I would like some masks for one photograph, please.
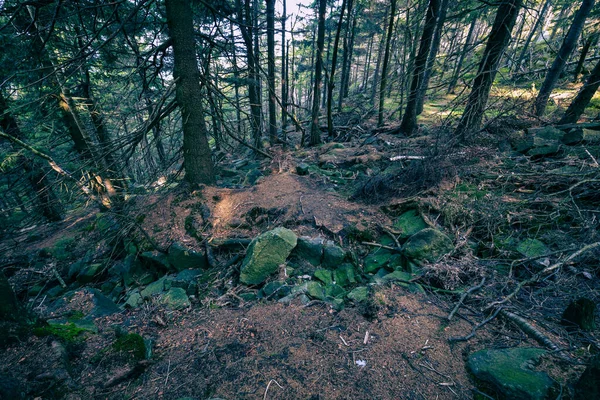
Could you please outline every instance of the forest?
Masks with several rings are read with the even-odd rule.
[[[0,399],[490,399],[600,399],[600,32],[600,5],[594,0],[84,0],[0,0]]]

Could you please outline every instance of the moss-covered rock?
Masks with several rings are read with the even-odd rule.
[[[354,289],[350,292],[347,294],[348,300],[349,299],[357,303],[365,302],[368,298],[369,290],[367,287],[363,286]]]
[[[162,298],[162,303],[167,306],[167,308],[174,310],[178,310],[190,307],[191,304],[185,290],[181,288],[172,287]]]
[[[323,257],[323,253],[325,244],[325,240],[322,238],[313,238],[302,236],[297,239],[297,245],[293,251],[293,255],[299,259],[305,260],[314,266],[319,266],[321,263]]]
[[[328,268],[334,268],[338,266],[343,263],[346,256],[345,251],[341,247],[337,246],[332,242],[328,241],[323,248],[323,258],[321,263],[323,267]]]
[[[316,269],[314,273],[314,277],[325,284],[329,284],[333,283],[333,275],[331,270],[323,269]]]
[[[259,284],[265,281],[267,278],[278,270],[279,265],[283,264],[297,243],[297,237],[291,230],[280,227],[264,233],[253,240],[249,247],[241,268],[240,281],[245,284],[252,285]]]
[[[100,263],[90,264],[85,266],[81,269],[77,275],[77,282],[83,285],[89,283],[93,281],[101,275],[104,270],[104,264]]]
[[[586,298],[582,298],[570,303],[563,313],[561,323],[571,328],[578,327],[587,332],[591,332],[596,328],[595,317],[597,307],[595,302]]]
[[[533,366],[542,355],[546,353],[544,350],[536,348],[513,348],[511,349],[487,349],[475,352],[468,357],[467,367],[477,380],[480,389],[498,398],[505,399],[541,400],[549,398],[554,382],[546,373],[533,370]]]
[[[589,365],[581,376],[577,383],[575,385],[575,400],[579,400],[600,399],[600,355],[596,355],[591,361]]]
[[[151,300],[152,298],[161,294],[166,290],[170,289],[171,285],[171,281],[167,277],[163,277],[158,280],[147,285],[140,293],[141,297],[145,300]]]
[[[351,284],[355,284],[358,282],[356,273],[353,265],[348,263],[342,265],[334,271],[334,282],[341,287],[345,287]]]
[[[319,300],[324,300],[326,296],[323,287],[317,282],[315,281],[311,281],[307,283],[307,287],[306,294],[310,296],[311,298]]]
[[[544,256],[550,252],[548,248],[544,243],[537,239],[528,238],[524,240],[517,245],[516,250],[524,256],[528,258],[532,258]]]
[[[141,335],[133,333],[128,333],[130,334],[125,334],[118,337],[112,346],[114,351],[125,354],[129,356],[135,360],[141,360],[145,359],[147,354],[147,350],[146,343]]]
[[[403,248],[404,255],[408,258],[419,262],[423,261],[428,262],[436,262],[442,257],[452,251],[454,248],[452,241],[449,237],[440,231],[432,228],[426,228],[411,236],[405,244]]]
[[[400,233],[400,239],[406,239],[418,232],[428,227],[428,226],[420,214],[417,209],[412,209],[405,212],[399,216],[396,220],[393,225],[394,229]]]

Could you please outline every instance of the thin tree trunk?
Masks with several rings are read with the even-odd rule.
[[[467,134],[479,129],[491,87],[503,54],[510,40],[513,27],[522,4],[522,0],[504,0],[499,6],[491,32],[479,66],[478,73],[474,80],[473,86],[464,112],[455,132],[460,141],[464,141]]]
[[[600,35],[600,31],[592,32],[585,42],[583,47],[578,61],[574,73],[573,82],[575,82],[579,79],[579,75],[582,73],[586,58],[589,51],[591,47],[597,45]]]
[[[197,62],[194,37],[193,16],[190,4],[187,0],[165,0],[168,29],[173,42],[174,70],[174,77],[176,81],[176,99],[182,115],[183,135],[183,150],[185,173],[186,180],[193,184],[210,184],[215,182],[210,148],[208,143],[204,112],[202,104],[202,95],[200,85],[200,73]]]
[[[318,23],[317,38],[315,75],[311,118],[310,139],[309,144],[312,146],[322,143],[320,128],[319,125],[320,97],[323,63],[323,57],[325,33],[325,19],[327,0],[319,0]]]
[[[396,11],[397,0],[391,0],[391,5],[388,26],[385,50],[384,58],[382,66],[381,77],[381,81],[379,93],[378,123],[379,127],[383,125],[385,92],[387,81],[387,68],[389,63],[390,55],[390,50],[391,38],[393,30],[394,22]]]
[[[419,94],[417,98],[417,115],[420,115],[423,111],[424,101],[429,84],[429,81],[433,73],[433,70],[437,56],[440,47],[443,27],[446,18],[449,0],[442,0],[436,22],[435,29],[430,52],[427,59],[427,64],[424,73],[423,81],[419,89]]]
[[[327,117],[328,135],[331,139],[334,137],[333,122],[332,111],[333,95],[333,91],[335,79],[335,72],[337,61],[339,40],[341,31],[346,4],[346,0],[342,0],[342,4],[340,10],[340,17],[337,25],[333,48],[332,62],[330,71],[329,76],[329,81],[327,91]],[[341,91],[339,97],[342,97]]]
[[[281,115],[282,127],[282,131],[285,139],[287,124],[287,120],[288,86],[288,57],[286,37],[286,22],[287,18],[286,9],[286,0],[281,3],[283,7],[281,21],[282,27],[281,38],[282,60],[281,83],[281,95],[282,111]]]
[[[545,112],[549,97],[557,83],[568,59],[575,48],[585,22],[594,4],[594,0],[583,0],[581,6],[575,15],[572,23],[569,29],[561,47],[553,63],[551,68],[548,72],[539,92],[534,104],[535,115],[541,117]]]
[[[586,82],[570,105],[559,123],[560,124],[568,124],[577,122],[594,95],[600,86],[600,60],[594,68],[588,77]]]
[[[275,0],[266,0],[267,12],[267,45],[268,79],[269,101],[268,100],[269,118],[269,141],[271,145],[275,145],[277,141],[277,122],[276,111],[277,107],[275,87]]]
[[[379,86],[379,77],[383,55],[385,47],[386,40],[387,24],[389,20],[385,19],[384,26],[381,35],[377,56],[377,60],[373,78],[371,89],[371,103],[375,109],[376,106],[377,90]]]
[[[543,5],[541,10],[535,23],[528,35],[519,56],[514,65],[513,72],[516,72],[520,69],[522,62],[526,55],[530,44],[539,29],[544,26],[544,21],[548,10],[552,4],[552,0],[546,0]]]
[[[454,72],[449,84],[447,92],[449,94],[454,93],[455,88],[458,82],[463,63],[468,53],[472,43],[475,30],[477,22],[477,17],[473,17],[472,21],[470,25],[469,29],[465,43],[461,52],[457,63],[454,69]]]
[[[422,34],[420,44],[419,51],[416,57],[411,86],[406,108],[401,123],[400,129],[405,135],[409,136],[413,134],[417,126],[417,109],[419,101],[419,96],[423,96],[424,92],[422,88],[427,61],[430,51],[436,24],[436,19],[440,10],[440,4],[439,0],[429,0],[429,4],[426,15],[424,28]]]

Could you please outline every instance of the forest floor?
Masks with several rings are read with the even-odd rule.
[[[486,348],[545,347],[508,317],[489,319],[496,304],[525,318],[532,327],[563,351],[548,352],[537,369],[547,372],[567,398],[590,357],[600,351],[600,331],[569,330],[561,324],[561,314],[570,302],[584,296],[598,303],[600,290],[599,248],[584,248],[600,241],[600,165],[600,136],[590,131],[582,141],[539,156],[515,152],[509,136],[533,123],[501,118],[475,143],[463,148],[444,148],[445,131],[441,128],[411,139],[385,134],[385,130],[354,128],[343,132],[344,143],[333,142],[315,148],[290,151],[271,147],[272,160],[225,157],[219,160],[221,181],[215,186],[192,190],[172,178],[142,194],[131,196],[119,216],[103,213],[91,206],[72,213],[64,222],[27,229],[0,242],[5,268],[20,300],[42,321],[85,314],[95,307],[91,288],[106,289],[107,272],[118,255],[111,254],[116,239],[151,237],[154,248],[165,249],[175,241],[200,252],[210,250],[211,271],[188,307],[175,311],[159,303],[150,303],[95,318],[93,329],[76,331],[74,337],[20,333],[0,353],[0,389],[29,398],[178,399],[186,396],[199,399],[464,399],[483,396],[464,365],[470,353]],[[282,303],[268,298],[255,299],[258,288],[239,283],[239,268],[248,239],[283,225],[301,236],[328,238],[349,253],[360,271],[369,255],[381,250],[374,243],[390,243],[385,238],[398,240],[395,222],[408,210],[414,210],[427,224],[448,234],[455,248],[437,262],[423,264],[413,275],[422,292],[395,282],[370,286],[369,300],[340,308],[323,301]],[[55,271],[65,278],[72,263],[85,257],[104,260],[102,273],[83,286],[71,283],[70,296],[53,300],[45,291],[57,286]],[[143,336],[146,354],[136,354],[136,347],[111,352],[123,331]],[[106,220],[119,226],[118,231],[100,227]],[[118,305],[127,300],[127,290],[115,297]],[[460,300],[461,304],[453,319],[447,318]],[[243,246],[225,245],[232,237]],[[540,276],[541,271],[555,264],[559,266]],[[474,331],[469,340],[453,341]],[[367,283],[370,274],[363,273],[360,279]],[[568,257],[583,248],[577,258]],[[122,221],[131,221],[129,230]]]

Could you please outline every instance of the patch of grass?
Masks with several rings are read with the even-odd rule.
[[[34,334],[39,337],[49,336],[53,336],[66,343],[75,343],[81,341],[80,334],[88,330],[76,326],[74,323],[70,322],[63,325],[53,325],[34,328],[33,331]]]

